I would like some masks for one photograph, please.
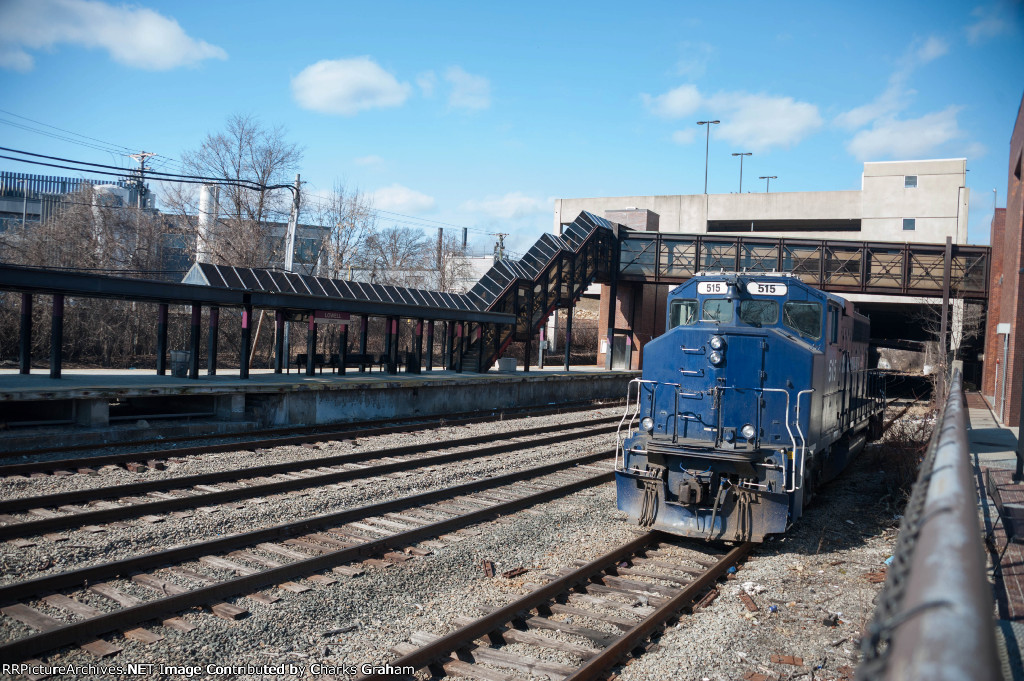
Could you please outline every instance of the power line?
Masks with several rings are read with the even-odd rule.
[[[11,116],[62,132],[106,145],[112,147],[123,149],[130,152],[133,148],[102,140],[61,128],[32,119],[6,110],[0,109],[1,113]]]
[[[33,119],[1,108],[0,113],[10,116],[66,134],[62,135],[45,130],[41,130],[25,124],[0,118],[0,123],[63,141],[98,150],[116,156],[128,156],[135,148],[111,142],[79,133]],[[161,160],[161,165],[174,165],[183,170],[187,167],[182,161],[167,156],[157,155]],[[83,138],[77,140],[73,137]],[[75,137],[66,136],[71,135]]]
[[[187,184],[218,184],[222,186],[233,186],[256,191],[280,189],[293,189],[292,185],[263,185],[247,180],[228,180],[220,178],[211,178],[199,176],[189,176],[185,175],[169,177],[163,177],[171,174],[151,171],[149,174],[162,176],[154,179]],[[117,174],[109,172],[97,171],[87,171],[97,175],[122,178],[126,175],[132,175],[131,171],[113,166],[80,162],[10,149],[0,146],[0,150],[7,150],[43,158],[47,158],[103,168],[109,168],[123,172]],[[85,168],[36,161],[4,155],[0,155],[1,158],[28,164],[57,168],[79,172],[87,172]],[[196,179],[182,179],[191,177]]]

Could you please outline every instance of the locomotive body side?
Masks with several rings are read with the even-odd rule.
[[[620,429],[616,468],[618,506],[640,524],[680,535],[718,539],[762,541],[766,535],[782,532],[797,518],[818,483],[838,473],[863,443],[860,435],[877,417],[879,404],[873,379],[866,373],[867,322],[843,300],[812,288],[786,274],[700,274],[669,293],[666,332],[645,346],[643,376],[631,383],[626,416]]]

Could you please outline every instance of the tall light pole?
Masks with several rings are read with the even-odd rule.
[[[770,185],[770,180],[773,179],[777,179],[777,176],[759,176],[759,179],[765,179],[766,181],[766,193],[770,192],[769,191]]]
[[[706,140],[705,176],[704,194],[707,194],[708,164],[709,139],[710,131],[710,126],[714,124],[719,124],[720,120],[709,120],[707,121],[698,121],[697,125],[707,125]]]
[[[752,155],[752,152],[735,152],[731,154],[733,157],[740,156],[740,176],[739,193],[742,193],[742,181],[743,157]]]

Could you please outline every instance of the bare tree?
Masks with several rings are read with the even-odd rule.
[[[185,153],[183,160],[189,174],[215,178],[225,181],[221,186],[221,211],[224,215],[212,240],[212,256],[216,262],[240,266],[265,267],[283,259],[283,228],[279,223],[287,219],[291,197],[289,189],[267,189],[274,185],[290,185],[303,156],[302,148],[288,141],[283,127],[267,127],[257,118],[251,115],[235,114],[228,118],[224,131],[208,134],[197,150]],[[165,196],[167,206],[192,228],[196,228],[194,217],[198,211],[198,190],[196,185],[179,185],[168,186]],[[248,188],[255,183],[259,189]]]
[[[321,247],[321,272],[326,276],[334,278],[347,278],[350,269],[361,264],[361,253],[368,237],[376,232],[376,218],[370,198],[357,190],[349,191],[340,183],[336,183],[331,193],[323,200],[304,209],[306,220],[324,228]]]
[[[371,283],[389,284],[422,288],[427,274],[429,247],[426,237],[420,230],[407,227],[392,227],[370,231],[358,256],[360,267]]]
[[[47,220],[16,227],[0,233],[0,260],[31,266],[114,274],[133,277],[179,280],[183,273],[166,271],[168,245],[175,241],[175,226],[162,216],[104,199],[110,195],[85,183],[80,191],[64,197],[61,208]],[[152,325],[144,312],[148,305],[130,301],[78,298],[69,300],[65,312],[64,354],[67,362],[128,367],[136,356],[154,352],[155,336]],[[0,347],[16,349],[17,323],[7,323],[17,316],[18,295],[0,296]],[[45,329],[52,298],[38,295],[33,310],[33,351],[36,356],[45,355],[49,340]]]

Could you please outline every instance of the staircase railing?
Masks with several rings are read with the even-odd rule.
[[[520,260],[505,259],[496,263],[467,294],[484,310],[515,315],[516,322],[513,326],[482,324],[466,325],[463,343],[453,345],[453,358],[457,367],[461,355],[461,366],[464,371],[487,371],[514,341],[528,341],[541,329],[556,308],[572,308],[593,281],[608,280],[612,275],[616,238],[612,223],[584,211],[558,235],[544,233]]]

